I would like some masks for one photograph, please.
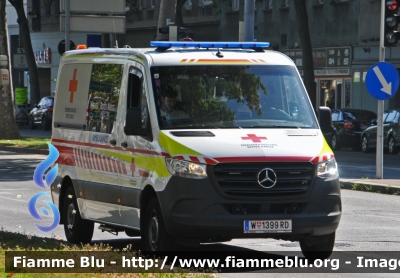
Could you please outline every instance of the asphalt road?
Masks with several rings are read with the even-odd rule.
[[[400,251],[400,222],[397,217],[400,210],[400,196],[380,194],[347,190],[342,191],[343,212],[342,219],[337,233],[335,247],[335,251],[347,251],[346,256],[351,257],[354,252],[367,251]],[[18,154],[7,152],[0,152],[0,212],[0,228],[9,231],[38,236],[55,238],[65,240],[63,227],[59,226],[50,232],[41,232],[34,224],[48,226],[52,221],[52,215],[41,214],[43,221],[36,220],[29,214],[28,204],[33,195],[39,192],[50,192],[37,186],[32,180],[34,169],[47,156],[41,155],[34,155]],[[272,254],[280,254],[287,251],[298,252],[300,248],[298,242],[289,242],[266,239],[237,239],[226,243],[205,244],[199,249],[193,250],[209,251],[214,250],[235,251],[242,250],[267,251]],[[93,243],[108,243],[117,248],[121,248],[129,244],[138,249],[142,247],[140,238],[129,238],[123,233],[117,237],[108,233],[103,233],[96,229],[93,239]],[[240,277],[235,274],[224,273],[223,276],[230,277]],[[289,270],[282,269],[282,274]],[[37,208],[44,205],[38,203]],[[367,275],[362,277],[374,277]]]

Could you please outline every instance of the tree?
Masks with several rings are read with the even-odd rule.
[[[19,25],[19,36],[23,46],[25,53],[29,72],[30,96],[30,101],[31,107],[39,102],[40,98],[40,91],[38,75],[38,71],[34,54],[31,41],[29,26],[24,9],[23,0],[8,0],[15,9],[18,17],[17,21]]]
[[[13,94],[10,86],[4,86],[0,88],[0,139],[20,139],[21,137],[16,126],[15,109],[13,99]],[[5,9],[6,7],[6,1],[0,1],[0,19],[0,54],[9,56],[8,45],[8,39]],[[10,62],[9,65],[9,71],[10,69]]]
[[[175,24],[179,27],[183,27],[184,25],[182,13],[182,8],[187,0],[177,0],[175,12]]]
[[[297,16],[299,32],[299,37],[301,45],[303,61],[304,79],[304,83],[312,103],[315,112],[317,107],[316,102],[316,88],[314,78],[314,70],[312,52],[312,47],[309,30],[307,10],[306,1],[293,1],[295,6]]]

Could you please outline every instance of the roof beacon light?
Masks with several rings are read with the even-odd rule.
[[[75,49],[77,50],[82,49],[87,49],[87,46],[84,44],[81,44],[77,45]]]
[[[269,47],[270,43],[268,42],[199,42],[179,41],[151,41],[149,45],[163,49],[167,49],[173,47],[183,47],[206,48],[232,48],[253,49],[260,49]]]

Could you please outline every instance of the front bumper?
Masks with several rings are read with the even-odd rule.
[[[339,176],[328,179],[316,177],[309,191],[305,194],[296,196],[252,197],[230,197],[224,196],[215,188],[219,185],[214,184],[208,179],[196,180],[172,177],[164,191],[158,193],[165,224],[169,234],[179,238],[192,238],[206,240],[217,238],[272,238],[294,240],[298,240],[308,236],[326,235],[336,231],[341,217],[341,201],[339,181]],[[273,220],[292,219],[292,233],[272,233],[250,234],[244,233],[244,220]],[[232,209],[235,204],[245,208],[241,214],[235,214]],[[290,204],[298,204],[300,209],[297,213],[290,213]]]

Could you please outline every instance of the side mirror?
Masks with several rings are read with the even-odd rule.
[[[373,119],[371,122],[371,125],[377,125],[377,119]]]
[[[126,135],[140,135],[145,136],[149,135],[149,131],[150,132],[148,128],[142,128],[141,113],[141,108],[139,107],[134,107],[132,108],[128,108],[127,110],[124,131]]]
[[[318,118],[321,130],[323,134],[330,133],[334,131],[332,123],[332,120],[331,111],[329,107],[319,107],[319,113]]]

